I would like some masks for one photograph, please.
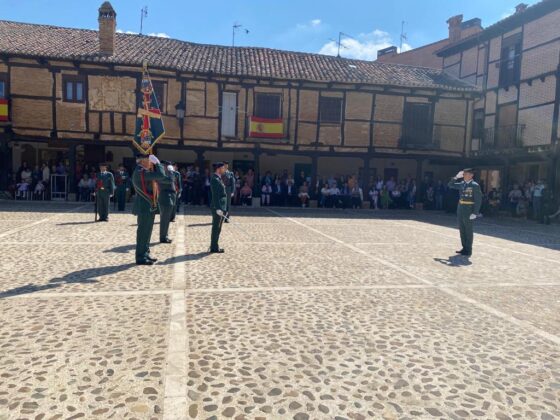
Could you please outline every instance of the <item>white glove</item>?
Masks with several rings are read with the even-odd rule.
[[[159,164],[160,162],[158,158],[154,155],[149,155],[149,160],[152,164],[156,165],[154,164]]]
[[[473,214],[472,213],[469,217],[470,220],[475,220],[477,217],[477,215]]]
[[[460,179],[464,177],[464,173],[463,171],[459,171],[455,177],[455,179]]]
[[[167,168],[168,171],[173,172],[174,170],[174,169],[172,165],[168,165]]]
[[[221,209],[217,209],[219,210],[216,210],[216,214],[221,217],[223,217],[224,214],[222,210]]]

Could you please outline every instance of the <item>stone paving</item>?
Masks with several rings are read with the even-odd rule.
[[[224,225],[221,245],[227,250],[224,255],[207,254],[211,220],[205,210],[188,208],[172,226],[173,245],[152,244],[152,253],[160,260],[153,268],[133,265],[135,218],[128,212],[110,215],[110,223],[94,223],[91,204],[0,202],[0,246],[3,255],[0,273],[0,419],[355,419],[560,419],[560,228],[510,220],[483,219],[477,222],[473,258],[455,257],[459,242],[453,216],[426,212],[327,211],[303,209],[233,209],[234,224]],[[153,240],[158,239],[156,223]]]

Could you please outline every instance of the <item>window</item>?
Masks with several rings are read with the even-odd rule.
[[[484,125],[485,113],[483,109],[479,109],[474,111],[473,128],[472,137],[476,139],[482,139],[484,134]]]
[[[499,83],[500,87],[506,87],[518,83],[520,79],[521,57],[521,47],[522,43],[521,34],[517,34],[504,39],[503,38],[500,63],[500,78]]]
[[[433,143],[432,138],[432,110],[431,104],[425,103],[406,103],[404,108],[403,139],[406,144],[413,145],[430,145]]]
[[[277,94],[271,94],[257,93],[255,97],[255,109],[254,114],[256,117],[268,119],[281,119],[281,95]]]
[[[327,97],[320,97],[320,121],[324,123],[341,123],[342,117],[342,104],[343,102],[341,98]]]
[[[85,102],[85,82],[83,78],[77,77],[63,76],[63,100],[66,102],[72,102],[81,103]]]
[[[165,82],[159,81],[152,81],[152,84],[155,95],[161,112],[164,113],[165,111]]]
[[[5,74],[0,74],[0,99],[6,99],[8,95],[7,82],[7,75]]]

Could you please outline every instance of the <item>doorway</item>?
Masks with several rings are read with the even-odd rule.
[[[237,107],[237,92],[223,92],[222,101],[222,106],[221,135],[227,137],[236,137]]]

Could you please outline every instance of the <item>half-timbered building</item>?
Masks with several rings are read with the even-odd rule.
[[[147,62],[161,108],[166,134],[156,148],[161,158],[204,166],[210,161],[228,159],[241,168],[252,166],[258,171],[306,171],[310,176],[360,172],[364,180],[376,176],[446,176],[460,167],[470,145],[472,105],[481,92],[470,79],[463,81],[441,70],[268,49],[195,44],[178,40],[116,33],[116,13],[106,1],[98,11],[99,31],[0,21],[0,107],[5,106],[5,118],[0,114],[0,139],[3,167],[17,167],[23,159],[32,164],[49,160],[67,160],[71,169],[77,158],[92,163],[104,160],[117,164],[130,162],[133,155],[131,145],[136,117],[143,62]]]

